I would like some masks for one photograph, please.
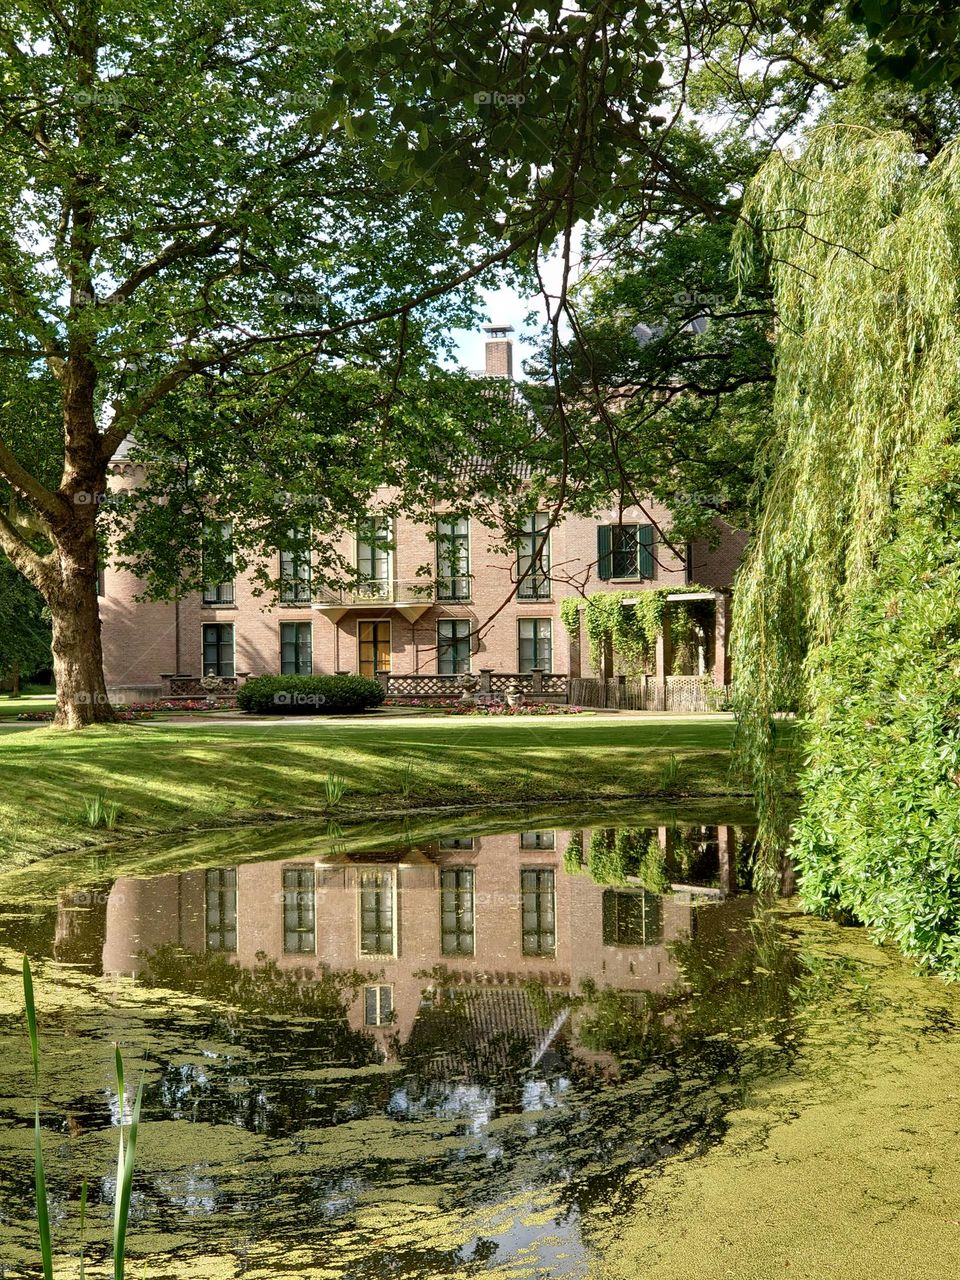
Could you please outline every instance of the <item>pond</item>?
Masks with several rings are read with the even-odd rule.
[[[677,1156],[699,1159],[720,1142],[758,1083],[798,1071],[818,1004],[849,976],[849,964],[814,963],[802,950],[789,911],[761,909],[749,893],[750,815],[696,810],[654,814],[620,811],[578,818],[540,816],[527,827],[478,817],[434,832],[370,830],[358,838],[333,828],[221,834],[213,848],[168,845],[153,861],[170,869],[138,876],[83,858],[65,862],[40,886],[28,876],[0,879],[3,1015],[0,1024],[0,1277],[40,1276],[32,1217],[32,1091],[19,985],[20,954],[32,957],[41,1025],[41,1109],[54,1230],[65,1256],[75,1257],[80,1183],[89,1178],[88,1257],[105,1260],[120,1102],[113,1079],[113,1041],[121,1045],[127,1064],[127,1108],[141,1073],[145,1087],[130,1235],[133,1275],[165,1280],[243,1276],[367,1280],[391,1277],[590,1277],[611,1247],[611,1227],[633,1213],[649,1179]]]

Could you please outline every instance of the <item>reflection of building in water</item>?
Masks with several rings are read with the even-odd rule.
[[[460,1032],[467,1035],[512,1019],[520,1026],[530,1021],[529,983],[551,992],[579,992],[584,982],[629,992],[666,993],[679,979],[669,944],[702,929],[722,931],[727,922],[709,905],[734,893],[740,828],[720,827],[633,830],[625,842],[619,832],[542,831],[451,838],[413,849],[252,864],[143,879],[117,880],[107,906],[103,972],[136,975],[143,967],[142,955],[173,943],[193,953],[223,953],[249,969],[269,959],[296,980],[307,980],[318,971],[359,971],[368,977],[349,1011],[350,1025],[371,1031],[388,1055],[410,1040],[420,1011],[430,1006],[431,991],[459,989]],[[587,871],[594,848],[620,858],[613,884],[598,883]],[[659,855],[660,893],[649,889],[649,850]],[[648,870],[625,858],[640,847]]]

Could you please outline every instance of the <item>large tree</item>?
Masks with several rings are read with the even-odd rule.
[[[149,502],[109,505],[114,530],[155,591],[185,589],[201,570],[177,548],[198,548],[203,517],[238,512],[239,554],[253,563],[292,521],[308,515],[317,545],[381,483],[404,484],[419,464],[444,458],[443,441],[467,419],[502,436],[501,423],[461,378],[444,376],[437,360],[451,329],[476,315],[471,284],[499,263],[533,261],[542,248],[603,202],[625,133],[648,133],[662,67],[656,59],[656,15],[645,4],[603,6],[575,15],[520,4],[383,6],[362,12],[333,0],[256,0],[239,8],[219,0],[139,6],[104,0],[15,3],[0,23],[0,360],[8,396],[0,426],[0,479],[25,520],[0,515],[0,547],[37,588],[51,611],[59,725],[79,726],[110,717],[102,671],[96,576],[111,457],[129,437],[155,477]],[[278,508],[277,472],[298,503]],[[24,420],[39,423],[21,450]],[[416,394],[426,375],[432,395]]]

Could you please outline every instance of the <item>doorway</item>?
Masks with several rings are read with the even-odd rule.
[[[391,667],[391,625],[389,621],[360,621],[358,635],[359,645],[359,674],[372,679],[376,677],[378,671],[389,671]]]

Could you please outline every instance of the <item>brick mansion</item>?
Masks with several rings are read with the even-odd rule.
[[[277,552],[278,600],[256,594],[253,580],[241,575],[171,601],[138,601],[143,586],[134,575],[108,562],[102,572],[100,603],[106,682],[113,695],[161,696],[205,675],[217,675],[230,684],[249,675],[358,673],[369,677],[458,676],[466,672],[581,677],[613,675],[612,659],[594,672],[585,635],[570,634],[561,617],[561,601],[601,591],[639,593],[653,589],[687,591],[680,599],[700,605],[697,644],[679,672],[670,647],[669,624],[657,646],[656,675],[708,676],[718,687],[729,683],[730,588],[744,545],[744,536],[720,524],[716,542],[694,542],[681,549],[668,545],[657,531],[670,526],[670,512],[654,501],[638,507],[611,506],[588,517],[572,513],[551,527],[549,512],[531,511],[515,549],[492,546],[490,529],[475,519],[447,516],[438,506],[435,529],[402,516],[388,522],[375,514],[351,535],[347,555],[356,569],[357,584],[342,590],[315,581],[309,553]],[[491,328],[486,346],[486,377],[513,377],[510,330]],[[130,461],[122,449],[113,462],[114,485],[135,485],[143,464]],[[434,569],[425,587],[424,564]],[[692,582],[704,590],[691,595]]]

